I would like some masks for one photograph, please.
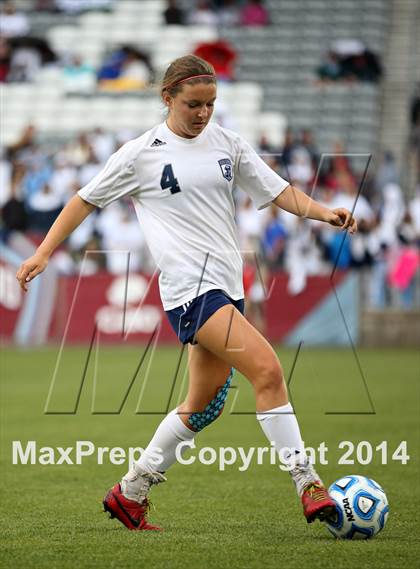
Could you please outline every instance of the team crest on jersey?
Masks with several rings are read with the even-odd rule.
[[[218,161],[220,167],[224,178],[228,180],[229,181],[231,181],[233,176],[232,171],[232,164],[230,160],[231,159],[225,158]]]

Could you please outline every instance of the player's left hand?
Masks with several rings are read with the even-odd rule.
[[[337,208],[332,210],[331,211],[332,215],[328,222],[331,225],[339,228],[344,231],[344,230],[348,229],[350,234],[356,233],[357,229],[357,223],[356,219],[352,216],[351,212],[345,208]]]

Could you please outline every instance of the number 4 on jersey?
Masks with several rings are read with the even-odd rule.
[[[181,191],[180,187],[179,187],[177,178],[175,178],[171,163],[166,165],[165,165],[163,170],[162,175],[160,182],[161,187],[163,190],[169,188],[172,195]]]

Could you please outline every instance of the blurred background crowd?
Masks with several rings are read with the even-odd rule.
[[[354,212],[359,224],[359,233],[350,238],[319,223],[294,217],[274,207],[258,212],[243,192],[236,191],[238,237],[245,261],[245,284],[251,298],[257,303],[262,300],[262,292],[255,283],[255,254],[262,271],[281,270],[289,273],[289,292],[296,295],[303,291],[309,275],[330,275],[334,269],[359,271],[363,284],[363,302],[365,307],[377,309],[392,307],[411,309],[416,306],[416,277],[419,265],[420,223],[420,186],[409,196],[401,183],[401,172],[390,147],[377,156],[372,165],[368,154],[361,157],[347,150],[344,140],[337,137],[328,155],[311,128],[297,128],[292,125],[276,138],[260,135],[255,145],[264,160],[281,175],[329,207],[346,207]],[[115,131],[98,126],[66,137],[45,137],[34,124],[27,124],[13,142],[1,145],[0,180],[1,236],[5,243],[11,231],[21,231],[38,244],[68,199],[99,172],[109,156],[130,138],[142,133],[141,125]],[[13,1],[2,2],[0,26],[0,81],[9,84],[35,81],[41,68],[52,66],[61,71],[67,95],[100,92],[139,91],[157,83],[159,76],[148,51],[130,43],[122,43],[107,52],[97,67],[85,62],[78,52],[56,53],[45,37],[39,36],[31,29],[31,14],[59,14],[71,18],[90,11],[113,11],[117,0],[34,0],[31,13],[19,10]],[[131,250],[131,271],[153,272],[155,268],[146,248],[143,234],[130,202],[122,201],[90,216],[55,254],[55,264],[63,274],[76,274],[82,269],[88,275],[104,269],[115,274],[126,272],[126,262],[113,255],[89,255],[89,262],[82,263],[85,251]],[[262,0],[219,0],[194,2],[169,0],[162,11],[163,26],[268,27],[272,25],[269,9]],[[312,85],[327,83],[380,82],[385,72],[380,57],[358,38],[332,40],[323,60],[313,67]],[[227,39],[198,42],[195,52],[213,63],[221,81],[236,81],[236,63],[241,54]],[[411,100],[409,146],[418,154],[420,122],[418,86]]]
[[[110,90],[140,89],[148,86],[155,79],[155,72],[150,60],[150,54],[132,45],[121,45],[107,53],[105,58],[97,68],[83,61],[83,56],[69,53],[64,58],[55,53],[46,38],[37,36],[37,30],[31,30],[31,20],[25,12],[17,10],[15,3],[10,0],[2,1],[0,24],[0,82],[30,81],[36,78],[37,71],[43,66],[54,64],[61,67],[68,84],[68,92],[85,92],[95,88]],[[167,0],[167,6],[162,13],[162,21],[168,26],[174,26],[261,27],[270,26],[270,15],[262,0]],[[380,58],[360,38],[334,39],[315,73],[321,81],[359,81],[376,82],[381,78],[382,70]],[[112,10],[117,0],[33,0],[33,10],[38,13],[48,13],[72,16],[98,10]],[[204,42],[196,47],[196,53],[212,62],[222,80],[232,80],[234,76],[233,64],[237,56],[234,48],[227,41]]]

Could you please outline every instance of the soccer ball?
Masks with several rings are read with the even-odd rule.
[[[327,525],[328,529],[335,537],[347,539],[368,539],[373,537],[385,527],[389,510],[387,497],[381,486],[373,480],[363,476],[355,475],[349,475],[339,479],[332,484],[329,489],[329,494],[336,504],[337,514],[334,521],[328,520]]]

